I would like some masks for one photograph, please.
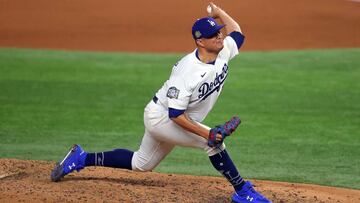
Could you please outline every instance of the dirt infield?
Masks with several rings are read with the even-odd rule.
[[[205,15],[206,1],[195,1],[191,0],[173,1],[156,0],[148,1],[130,1],[108,0],[106,2],[98,0],[63,0],[59,1],[39,0],[32,1],[24,0],[0,0],[0,47],[21,47],[59,49],[82,50],[128,51],[165,52],[186,52],[193,49],[194,44],[191,38],[191,27],[194,20]],[[360,47],[360,3],[346,0],[303,0],[297,1],[275,0],[254,0],[226,1],[214,1],[220,5],[240,23],[246,38],[243,50],[259,50],[352,47]]]
[[[200,202],[205,203],[222,202],[231,202],[232,187],[227,183],[225,179],[218,177],[200,177],[184,175],[162,174],[153,172],[143,173],[115,169],[95,167],[91,168],[87,168],[78,173],[71,174],[58,183],[51,182],[49,175],[54,163],[41,161],[27,161],[11,159],[0,159],[0,198],[1,202],[137,202],[152,202],[156,203],[185,202]],[[257,189],[262,192],[271,199],[274,203],[287,203],[296,202],[300,203],[341,202],[347,203],[356,202],[360,202],[360,191],[347,189],[320,186],[303,184],[295,184],[279,182],[263,181],[253,181]]]

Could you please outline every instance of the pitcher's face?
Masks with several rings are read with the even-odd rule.
[[[223,39],[223,35],[220,31],[211,36],[206,38],[201,38],[201,40],[204,46],[204,48],[210,52],[213,52],[218,53],[222,50],[223,46],[223,42],[224,38]]]

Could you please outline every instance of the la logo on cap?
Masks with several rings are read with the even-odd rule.
[[[215,26],[215,22],[211,21],[212,20],[207,20],[211,26]]]

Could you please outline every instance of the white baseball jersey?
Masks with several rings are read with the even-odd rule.
[[[218,148],[213,148],[209,147],[205,138],[190,132],[184,129],[178,125],[169,118],[169,108],[179,110],[183,110],[192,120],[196,121],[205,128],[210,129],[209,127],[200,123],[207,115],[213,107],[221,91],[228,74],[228,61],[238,54],[238,48],[235,41],[232,37],[228,36],[224,39],[224,46],[216,59],[214,64],[206,64],[200,61],[196,56],[197,50],[196,50],[182,58],[179,62],[175,64],[170,77],[156,94],[157,99],[149,102],[145,109],[144,116],[145,132],[139,150],[134,153],[132,160],[132,170],[147,171],[154,169],[168,153],[170,153],[175,146],[180,146],[198,148],[203,149],[209,156],[213,156],[226,148],[224,143]]]
[[[186,110],[186,114],[193,120],[198,122],[202,122],[213,107],[217,99],[220,94],[228,73],[228,61],[238,54],[238,48],[233,38],[228,35],[224,40],[224,47],[218,55],[215,61],[215,64],[207,64],[200,61],[196,55],[197,50],[196,50],[182,58],[179,62],[175,64],[169,79],[164,84],[160,90],[156,94],[156,96],[159,100],[160,104],[167,108],[171,108],[181,110]]]

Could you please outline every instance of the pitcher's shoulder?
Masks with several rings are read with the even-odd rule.
[[[173,67],[173,71],[180,72],[178,73],[186,74],[189,72],[196,70],[196,67],[200,65],[201,65],[195,55],[195,53],[191,52],[193,53],[190,53],[181,58],[180,60],[175,63]]]

